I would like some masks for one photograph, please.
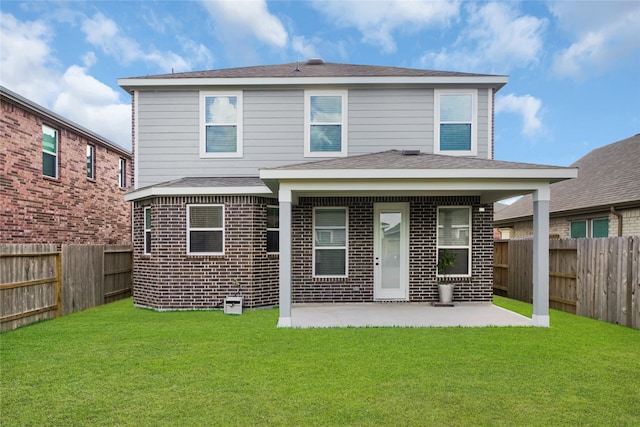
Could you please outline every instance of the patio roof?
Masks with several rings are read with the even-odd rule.
[[[500,161],[465,157],[390,150],[382,152],[261,169],[260,177],[275,194],[282,189],[293,192],[294,197],[319,196],[329,193],[334,196],[345,195],[375,196],[391,192],[395,195],[453,195],[460,194],[481,196],[482,203],[489,203],[515,196],[530,193],[538,189],[548,188],[548,184],[577,177],[577,169],[564,167]]]

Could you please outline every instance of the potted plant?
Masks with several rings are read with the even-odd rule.
[[[455,285],[446,281],[447,276],[449,275],[449,271],[453,268],[457,255],[456,253],[445,248],[438,258],[437,267],[438,273],[443,278],[438,280],[440,303],[445,304],[451,304],[453,299],[453,293]]]

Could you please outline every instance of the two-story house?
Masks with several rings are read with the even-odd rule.
[[[0,85],[1,116],[0,121],[0,243],[22,244],[29,243],[82,244],[131,244],[131,205],[123,199],[132,179],[132,156],[130,151]]]
[[[518,194],[533,193],[538,237],[548,235],[549,183],[577,176],[573,169],[493,160],[493,109],[495,93],[507,83],[507,76],[471,74],[390,67],[337,64],[315,59],[305,62],[119,79],[120,86],[132,95],[135,169],[135,186],[125,198],[134,202],[135,304],[160,310],[220,307],[224,297],[241,293],[246,307],[280,305],[279,326],[291,326],[292,304],[312,302],[437,301],[437,260],[446,248],[457,255],[450,279],[457,283],[454,298],[458,301],[492,301],[493,202]],[[539,238],[534,259],[539,297],[534,308],[534,324],[548,325],[548,304],[545,300],[546,242]]]

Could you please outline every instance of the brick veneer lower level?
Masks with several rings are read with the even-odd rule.
[[[224,298],[238,293],[243,296],[245,308],[278,305],[278,254],[266,254],[267,205],[278,204],[274,199],[250,196],[194,196],[190,197],[160,197],[136,202],[134,209],[134,238],[135,256],[134,279],[134,304],[160,310],[221,308]],[[408,202],[410,206],[410,254],[409,289],[410,301],[434,301],[438,299],[436,276],[436,219],[438,206],[472,206],[472,277],[457,280],[454,301],[492,301],[492,260],[493,256],[492,205],[480,205],[478,196],[456,197],[353,197],[301,198],[299,204],[292,208],[292,299],[294,303],[367,302],[373,301],[373,245],[374,204],[380,202]],[[349,273],[347,278],[314,278],[312,274],[313,246],[312,216],[313,206],[345,206],[349,208]],[[186,217],[188,204],[225,204],[225,254],[218,256],[187,256]],[[143,214],[146,206],[151,207],[151,254],[144,255]]]

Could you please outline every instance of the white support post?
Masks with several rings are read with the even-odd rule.
[[[291,219],[292,201],[292,194],[291,190],[281,190],[279,192],[279,314],[278,327],[292,327],[291,312],[292,301],[291,294],[291,229],[292,223]]]
[[[549,308],[549,216],[550,190],[548,186],[546,187],[537,189],[533,194],[533,311],[532,320],[534,326],[543,327],[550,327]]]

